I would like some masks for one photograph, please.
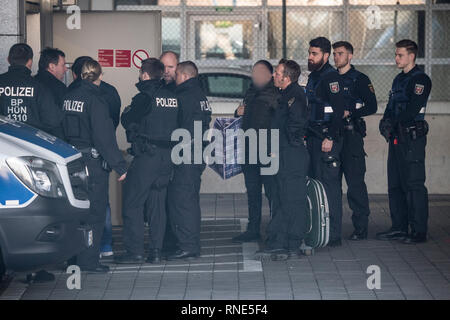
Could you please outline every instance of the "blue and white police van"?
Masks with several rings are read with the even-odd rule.
[[[0,270],[25,271],[48,265],[61,263],[80,252],[92,244],[92,232],[89,226],[82,224],[89,212],[89,206],[87,186],[88,172],[81,158],[81,153],[72,146],[53,136],[25,124],[0,116]]]

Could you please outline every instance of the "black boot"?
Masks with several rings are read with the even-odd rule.
[[[247,230],[239,235],[233,238],[232,237],[232,242],[237,243],[241,243],[258,241],[260,238],[260,234],[257,232]]]
[[[407,235],[407,233],[405,232],[390,229],[389,231],[378,233],[376,234],[376,238],[379,240],[387,241],[392,240],[403,240]]]
[[[423,243],[427,241],[427,238],[425,233],[412,233],[412,234],[404,238],[404,239],[400,241],[405,244],[412,244]]]
[[[167,258],[167,260],[176,260],[190,258],[195,258],[199,257],[199,254],[197,253],[181,250],[179,250],[177,251],[171,255],[170,254]]]
[[[366,240],[367,238],[367,233],[368,235],[367,229],[362,229],[358,230],[355,230],[349,238],[349,240],[355,241]]]
[[[118,264],[139,264],[144,263],[145,260],[143,256],[141,255],[129,253],[126,253],[126,254],[119,256],[115,257],[114,262]]]
[[[150,252],[150,254],[145,262],[155,264],[160,264],[161,262],[161,250],[159,249],[152,249]]]

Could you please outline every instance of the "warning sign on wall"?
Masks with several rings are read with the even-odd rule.
[[[135,67],[139,69],[141,68],[142,61],[149,58],[150,57],[148,52],[144,50],[141,49],[134,52],[132,60]]]
[[[99,49],[98,52],[98,61],[102,67],[114,67],[114,50],[112,49]]]
[[[119,68],[130,68],[131,66],[131,50],[115,50],[115,55],[116,67]]]

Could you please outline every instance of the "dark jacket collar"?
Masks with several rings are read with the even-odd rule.
[[[100,89],[99,86],[96,85],[87,80],[81,80],[80,83],[80,87],[85,88],[83,89],[91,90],[97,93],[101,90]]]
[[[329,63],[329,61],[327,61],[320,69],[315,71],[311,72],[310,76],[315,77],[320,77],[323,73],[327,71],[331,68],[331,69],[333,68]]]
[[[31,70],[26,67],[27,66],[19,65],[12,65],[8,67],[8,72],[14,72],[21,73],[25,75],[31,75]]]
[[[136,84],[137,89],[142,93],[147,93],[145,94],[153,95],[155,91],[163,86],[163,84],[160,80],[152,79],[151,80],[147,80],[141,81]]]
[[[176,87],[176,90],[177,92],[191,89],[192,88],[201,86],[200,85],[200,83],[198,77],[196,77],[187,80],[181,84]]]
[[[411,69],[411,70],[406,73],[402,71],[401,74],[408,76],[412,74],[414,72],[418,70],[420,70],[420,69],[417,64]]]
[[[52,74],[46,70],[39,70],[37,74],[38,77],[40,77],[53,81],[58,80],[56,81],[62,82],[58,79]]]

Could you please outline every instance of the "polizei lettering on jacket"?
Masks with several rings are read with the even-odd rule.
[[[64,103],[64,107],[63,107],[65,111],[79,112],[81,113],[83,112],[84,102],[80,101],[70,100],[65,100]]]
[[[17,97],[34,97],[34,87],[0,87],[0,96]]]
[[[178,102],[176,98],[170,98],[156,97],[156,106],[159,107],[172,107],[177,108],[178,106]]]

